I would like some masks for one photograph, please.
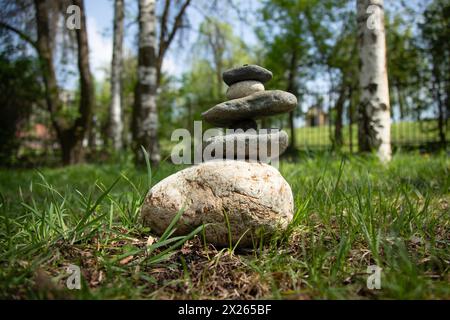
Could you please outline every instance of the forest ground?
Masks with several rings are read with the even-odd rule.
[[[0,298],[17,299],[46,299],[50,298],[85,299],[166,299],[170,298],[193,299],[248,299],[263,298],[286,299],[391,299],[450,299],[450,199],[449,158],[445,153],[429,155],[410,153],[396,155],[386,168],[370,157],[326,155],[302,158],[296,163],[281,162],[280,171],[292,186],[295,198],[295,217],[289,229],[256,248],[244,251],[237,248],[215,248],[202,242],[201,231],[190,240],[165,235],[160,238],[149,236],[149,230],[140,224],[139,207],[149,186],[181,168],[166,163],[151,174],[144,169],[135,169],[130,160],[125,157],[112,164],[83,165],[35,170],[0,170]],[[82,274],[82,289],[69,291],[66,286],[68,264],[80,266]],[[369,290],[366,285],[367,269],[372,264],[382,268],[380,290]]]

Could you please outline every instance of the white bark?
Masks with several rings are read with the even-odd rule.
[[[123,60],[123,52],[124,18],[124,0],[115,0],[114,32],[112,65],[111,68],[111,94],[110,117],[110,136],[115,150],[120,150],[123,145],[122,141],[123,127],[122,112],[121,89],[121,76]]]
[[[357,0],[357,11],[360,68],[360,77],[359,77],[361,97],[359,112],[360,112],[359,139],[360,147],[361,151],[376,150],[381,161],[388,162],[391,158],[390,129],[391,125],[388,80],[386,61],[386,44],[384,24],[384,13],[383,0]]]
[[[148,151],[152,163],[158,163],[160,159],[158,136],[158,117],[156,101],[157,85],[157,70],[156,51],[157,47],[156,40],[156,27],[155,0],[139,0],[139,51],[138,80],[139,84],[138,105],[139,114],[137,120],[137,132],[138,144],[143,145]]]

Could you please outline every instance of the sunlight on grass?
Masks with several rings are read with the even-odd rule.
[[[361,157],[341,158],[326,155],[301,159],[299,163],[282,162],[280,170],[291,185],[295,196],[295,216],[290,226],[264,245],[256,246],[254,250],[242,250],[238,247],[221,250],[208,245],[201,237],[203,225],[187,236],[173,236],[179,213],[164,235],[158,238],[141,225],[139,211],[150,182],[155,183],[181,168],[166,163],[156,170],[136,169],[129,162],[101,165],[82,165],[66,168],[34,170],[0,171],[0,298],[95,298],[281,298],[321,299],[329,298],[450,298],[449,273],[450,196],[449,161],[446,155],[423,156],[416,154],[398,154],[387,168],[381,165],[374,159]],[[69,264],[79,265],[83,271],[83,291],[69,291],[64,287],[65,267]],[[367,265],[379,265],[383,270],[381,291],[371,291],[365,287]]]

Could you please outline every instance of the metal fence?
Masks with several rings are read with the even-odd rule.
[[[440,134],[438,119],[430,117],[423,117],[416,115],[415,119],[392,119],[391,134],[391,142],[394,149],[436,149],[448,146],[448,138],[450,135],[450,127],[448,124],[448,117],[444,122],[443,135],[444,133],[444,140]],[[313,107],[302,113],[296,132],[296,144],[299,149],[320,150],[332,149],[335,144],[335,119],[330,113],[324,110]],[[342,122],[342,151],[353,152],[358,152],[358,132],[357,119],[350,118],[348,114]]]

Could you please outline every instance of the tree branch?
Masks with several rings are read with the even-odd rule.
[[[186,0],[185,2],[178,13],[175,19],[175,21],[171,31],[166,41],[164,38],[164,44],[163,49],[161,52],[160,58],[161,60],[165,53],[168,47],[169,47],[175,36],[177,31],[180,27],[182,23],[182,19],[186,10],[189,5],[191,1],[192,0]]]
[[[166,51],[165,45],[167,30],[167,22],[170,9],[171,0],[165,0],[165,4],[163,12],[161,19],[160,28],[161,29],[159,42],[158,55],[157,60],[158,58],[158,65],[160,65],[160,59],[161,61],[164,54],[165,49]]]
[[[170,10],[171,0],[165,0],[165,4],[163,12],[161,19],[160,28],[161,28],[160,39],[160,44],[165,42],[167,31],[167,23]]]
[[[23,40],[30,44],[37,52],[38,50],[37,43],[32,38],[27,35],[22,31],[2,21],[0,21],[0,28],[2,28],[13,32],[17,35]]]

